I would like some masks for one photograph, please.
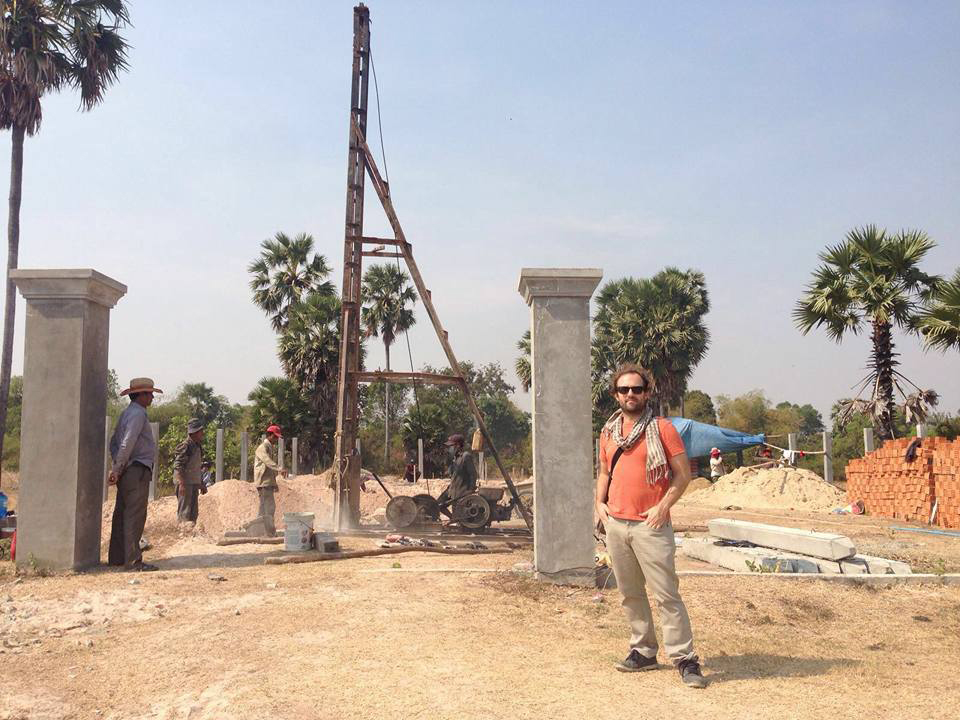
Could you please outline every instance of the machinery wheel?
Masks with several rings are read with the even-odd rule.
[[[414,499],[408,496],[400,496],[398,495],[389,501],[386,507],[386,517],[389,524],[396,529],[400,529],[408,527],[416,521],[419,513],[418,507]]]
[[[533,495],[532,491],[524,491],[519,493],[519,497],[520,501],[529,514],[532,519],[533,513],[534,508],[533,501]],[[513,515],[519,519],[523,519],[523,516],[518,507],[514,506]]]
[[[470,494],[458,500],[455,506],[454,519],[464,527],[475,529],[483,528],[489,523],[492,512],[489,501],[484,497],[478,494]]]
[[[440,509],[437,500],[432,496],[428,494],[420,494],[412,496],[412,498],[418,509],[419,513],[418,521],[435,521],[439,519],[440,515]]]

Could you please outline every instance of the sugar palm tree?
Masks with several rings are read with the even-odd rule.
[[[332,448],[335,425],[340,343],[340,301],[338,297],[313,293],[305,300],[290,307],[288,325],[278,339],[278,354],[286,376],[296,383],[310,408],[310,422],[305,422],[303,429],[305,434],[302,452],[314,461],[327,460],[327,449]]]
[[[853,399],[847,403],[845,417],[854,412],[867,412],[873,417],[882,438],[894,437],[895,390],[901,394],[908,421],[924,419],[926,409],[936,404],[936,392],[921,389],[900,373],[892,335],[894,327],[910,329],[915,326],[921,307],[938,285],[939,279],[923,272],[918,265],[936,243],[920,230],[903,230],[892,236],[873,225],[850,230],[843,242],[820,253],[821,266],[814,271],[812,280],[803,296],[796,304],[793,314],[797,326],[804,335],[821,326],[838,344],[848,333],[856,335],[869,326],[871,332],[872,351],[868,364],[869,373],[858,386]],[[908,394],[901,385],[902,380],[914,389]],[[864,399],[859,396],[868,388],[870,395]]]
[[[692,269],[685,271],[670,266],[648,279],[627,278],[607,283],[597,295],[597,311],[594,321],[594,340],[592,344],[593,399],[601,416],[614,407],[607,391],[607,376],[621,363],[634,362],[651,370],[656,380],[657,394],[653,399],[661,415],[669,406],[680,406],[689,379],[697,365],[705,357],[709,344],[709,332],[703,320],[709,309],[709,300],[703,273]]]
[[[931,296],[930,301],[921,312],[916,326],[923,337],[926,350],[934,348],[943,351],[954,349],[960,351],[960,267],[950,279],[942,281],[938,284]]]
[[[531,333],[528,329],[517,343],[517,348],[522,353],[515,359],[515,372],[519,379],[524,392],[529,392],[532,383],[531,366]]]
[[[388,264],[371,265],[363,275],[361,291],[362,307],[361,322],[368,336],[379,336],[384,344],[386,363],[386,370],[390,372],[390,348],[399,333],[405,332],[416,322],[411,305],[417,301],[417,295],[412,286],[408,284],[409,276],[397,266]],[[390,439],[389,425],[390,405],[390,382],[385,386],[385,461],[389,459]]]
[[[34,136],[39,129],[42,117],[42,97],[66,87],[79,90],[81,108],[88,111],[101,102],[105,91],[127,67],[127,44],[117,31],[130,22],[125,0],[5,0],[0,18],[0,128],[12,130],[11,174],[8,225],[8,271],[18,268],[24,141],[26,135]],[[6,285],[3,342],[0,360],[0,458],[2,454],[10,380],[15,314],[15,286],[7,276]]]
[[[335,296],[335,288],[328,279],[331,269],[323,255],[318,253],[312,255],[314,244],[313,237],[303,232],[292,238],[279,231],[275,236],[262,241],[260,256],[247,267],[252,276],[250,283],[254,302],[270,317],[273,329],[280,333],[287,326],[289,307],[304,300],[311,294],[326,296]]]

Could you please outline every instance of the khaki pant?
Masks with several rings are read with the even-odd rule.
[[[122,565],[129,569],[142,562],[142,553],[139,546],[146,520],[151,470],[145,466],[134,462],[126,468],[118,480],[115,509],[112,518],[112,524],[108,555],[109,565]]]
[[[659,649],[646,589],[650,588],[660,608],[664,649],[668,658],[675,664],[685,659],[694,657],[692,633],[688,614],[679,592],[679,582],[675,567],[675,543],[672,525],[668,524],[658,530],[651,529],[639,521],[622,520],[611,517],[606,522],[607,546],[618,587],[623,596],[623,604],[632,633],[629,646],[645,657],[655,657]]]

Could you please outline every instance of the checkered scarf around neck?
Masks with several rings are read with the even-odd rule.
[[[617,410],[604,425],[604,430],[621,449],[627,451],[637,443],[641,437],[645,435],[647,446],[646,471],[646,479],[648,484],[652,485],[669,477],[669,468],[659,431],[659,425],[651,409],[647,408],[644,414],[637,420],[628,436],[624,438],[622,434],[623,420],[622,410]]]

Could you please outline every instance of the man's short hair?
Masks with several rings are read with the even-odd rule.
[[[128,396],[131,403],[135,402],[139,396],[144,393],[130,393]]]
[[[622,363],[614,372],[611,377],[609,390],[612,395],[616,395],[618,382],[623,375],[634,373],[642,376],[645,384],[651,393],[656,389],[656,385],[653,374],[650,370],[633,363]]]

